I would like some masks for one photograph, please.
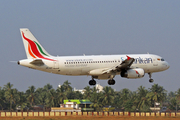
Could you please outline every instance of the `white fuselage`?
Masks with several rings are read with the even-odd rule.
[[[149,82],[153,82],[153,78],[152,80],[151,75],[153,72],[158,72],[163,71],[169,68],[169,64],[162,58],[159,56],[151,54],[141,54],[119,55],[109,55],[81,56],[67,56],[55,57],[49,54],[42,46],[30,31],[28,28],[21,28],[20,31],[24,45],[25,50],[27,57],[27,59],[22,60],[18,61],[18,64],[27,67],[51,73],[65,75],[69,75],[73,76],[84,75],[90,76],[93,78],[89,81],[89,85],[96,85],[96,81],[93,79],[109,79],[108,82],[109,85],[114,85],[115,83],[114,77],[119,74],[121,77],[133,79],[140,78],[144,77],[145,73],[149,73]]]
[[[122,63],[125,59],[127,59],[126,55],[96,55],[94,56],[75,56],[53,57],[56,61],[43,60],[44,64],[45,65],[40,66],[34,65],[29,63],[34,60],[32,59],[27,59],[19,61],[21,66],[22,65],[31,68],[47,72],[64,75],[70,75],[74,76],[81,75],[87,75],[91,76],[91,74],[89,72],[96,69],[108,69],[117,66]],[[131,54],[127,56],[129,56],[132,58],[136,59],[135,60],[131,66],[131,68],[141,68],[143,69],[145,73],[150,73],[163,71],[169,68],[169,64],[163,59],[159,56],[151,54]],[[101,79],[108,79],[105,77],[101,77]],[[117,72],[116,74],[121,74]],[[98,73],[97,76],[99,76]]]

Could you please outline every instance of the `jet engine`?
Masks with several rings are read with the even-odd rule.
[[[145,73],[143,69],[139,68],[133,68],[135,69],[130,69],[122,71],[121,73],[121,77],[129,78],[133,79],[140,78],[144,77]]]

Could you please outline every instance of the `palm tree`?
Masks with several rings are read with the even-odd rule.
[[[97,92],[99,91],[95,88],[97,87],[93,87],[92,92],[90,99],[89,100],[93,103],[89,106],[95,108],[97,110],[99,110],[103,105],[101,101],[102,92]]]
[[[62,86],[61,86],[63,91],[69,100],[70,99],[72,98],[71,93],[72,95],[72,87],[69,85],[72,83],[68,82],[68,80],[64,82]]]
[[[62,87],[65,92],[67,92],[72,91],[72,87],[69,85],[72,84],[67,81],[69,80],[65,81],[61,87]]]
[[[51,88],[52,89],[53,88],[51,84],[50,86],[49,82],[48,84],[44,86],[44,90],[47,92],[49,92]]]
[[[62,104],[65,99],[67,99],[67,97],[64,93],[62,89],[63,88],[59,88],[56,90],[57,96],[57,102],[58,104]]]
[[[22,92],[18,92],[18,100],[16,106],[16,107],[20,106],[21,107],[21,111],[23,111],[24,108],[27,107],[27,100],[25,94]]]
[[[136,99],[137,103],[137,108],[140,110],[144,108],[144,106],[148,106],[150,104],[150,100],[149,102],[146,96],[148,92],[147,88],[146,90],[145,87],[141,86],[140,86],[137,91],[137,95]]]
[[[35,86],[31,85],[33,86],[27,87],[30,89],[26,90],[26,92],[27,98],[32,108],[33,104],[34,105],[36,93],[35,92]]]
[[[119,91],[115,91],[114,95],[115,94],[114,98],[115,97],[114,99],[113,106],[116,106],[114,107],[118,109],[122,108],[122,100],[120,101],[121,96],[121,92]]]
[[[176,97],[176,92],[174,92],[170,91],[167,96],[167,101],[169,101],[173,98]]]
[[[15,105],[17,101],[18,97],[18,93],[17,89],[10,89],[10,90],[5,92],[5,96],[6,100],[9,100],[10,102],[10,112],[12,109],[12,107],[16,107],[11,105]]]
[[[150,99],[153,105],[154,103],[154,107],[155,107],[155,103],[157,102],[161,102],[161,104],[163,100],[164,101],[166,97],[166,91],[163,87],[158,85],[159,84],[155,84],[151,86],[153,87],[149,88],[150,90],[150,91],[147,95],[149,101]]]
[[[35,104],[37,104],[44,105],[45,103],[46,96],[47,92],[42,88],[37,88],[35,92],[35,97],[36,99]]]
[[[92,92],[92,89],[88,86],[84,88],[85,91],[83,95],[83,98],[86,99],[90,100]]]
[[[71,97],[68,99],[83,99],[83,94],[81,92],[77,91],[72,91],[70,94]]]
[[[180,109],[179,108],[180,102],[180,87],[175,93],[176,106],[176,110]]]
[[[5,90],[3,88],[2,90],[0,86],[0,105],[3,111],[4,106],[5,108],[6,101],[4,95],[5,94]]]
[[[180,88],[175,92],[176,94],[176,98],[179,104],[180,102]]]
[[[124,89],[120,91],[120,97],[119,101],[121,102],[121,107],[124,107],[125,103],[129,100],[131,91],[129,89],[125,88]]]
[[[114,93],[115,93],[113,89],[110,87],[107,86],[103,88],[103,92],[101,97],[102,101],[102,104],[105,105],[112,105],[113,102],[115,97],[114,98]]]
[[[12,85],[9,81],[6,86],[5,84],[4,86],[5,94],[4,95],[7,101],[8,100],[10,103],[10,112],[12,108],[12,103],[14,102],[15,104],[16,100],[15,102],[15,98],[17,91],[17,89],[12,89],[13,85],[13,83]]]
[[[51,89],[47,95],[46,104],[48,107],[54,107],[56,104],[56,100],[57,98],[56,97],[57,95],[55,90],[53,89]]]

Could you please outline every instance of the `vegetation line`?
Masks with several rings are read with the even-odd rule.
[[[159,105],[160,103],[160,107],[166,106],[170,111],[174,111],[179,110],[180,100],[180,90],[179,88],[176,92],[172,92],[168,93],[167,92],[163,87],[158,85],[159,84],[154,84],[151,88],[145,89],[145,87],[141,86],[135,91],[130,91],[129,89],[125,88],[119,91],[116,91],[109,86],[104,86],[103,91],[99,91],[96,87],[92,87],[88,86],[84,88],[84,94],[78,91],[74,91],[71,86],[71,82],[65,81],[62,86],[55,89],[52,88],[52,85],[48,84],[46,85],[42,88],[37,88],[36,90],[35,86],[31,86],[25,91],[27,92],[21,92],[19,91],[15,88],[13,88],[13,84],[9,83],[3,86],[5,87],[0,87],[0,109],[3,111],[15,111],[18,106],[20,106],[21,111],[33,111],[35,105],[42,105],[43,107],[43,111],[50,111],[51,106],[52,107],[59,107],[60,104],[63,104],[63,100],[70,99],[87,99],[91,101],[93,103],[89,106],[95,109],[95,111],[103,111],[103,107],[105,106],[109,106],[114,107],[116,111],[127,111],[134,112],[132,111],[147,112],[151,112],[150,107],[156,107],[157,102]]]

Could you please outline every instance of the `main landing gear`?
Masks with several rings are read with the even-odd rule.
[[[155,81],[151,78],[152,77],[152,73],[148,73],[149,75],[149,79],[150,77],[149,81],[151,83]]]
[[[93,77],[92,80],[89,81],[89,85],[96,85],[96,82]]]
[[[108,84],[110,85],[114,85],[115,84],[115,80],[114,79],[110,79],[109,81],[108,79]],[[89,85],[96,85],[96,82],[92,76],[92,80],[89,81]]]
[[[108,84],[110,85],[114,85],[115,84],[115,80],[114,79],[110,79],[109,81],[108,79]]]

